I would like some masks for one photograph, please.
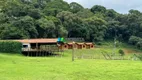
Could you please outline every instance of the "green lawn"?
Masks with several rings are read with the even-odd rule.
[[[122,60],[123,61],[117,60],[107,60],[85,59],[76,59],[75,62],[73,62],[71,61],[71,57],[51,57],[39,58],[41,57],[36,58],[26,57],[18,55],[0,54],[0,80],[141,80],[142,78],[142,72],[141,74],[142,68],[142,62],[138,61]]]
[[[142,63],[141,61],[123,60],[115,60],[95,59],[75,59],[75,61],[73,63],[71,60],[71,51],[65,51],[64,54],[64,56],[60,57],[27,57],[17,54],[0,54],[0,80],[142,80]],[[89,51],[90,50],[75,51],[75,53],[80,54],[82,53],[87,54],[91,53],[94,54],[101,54],[99,53],[103,50],[110,52],[112,51],[111,48],[105,48],[105,46],[102,46],[104,47],[94,49]],[[124,48],[129,49],[130,49],[135,52],[135,49],[133,47],[133,49],[126,47]],[[136,50],[136,52],[139,52],[140,54],[140,51]]]

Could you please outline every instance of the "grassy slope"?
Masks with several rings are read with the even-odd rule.
[[[36,58],[26,57],[19,55],[4,54],[0,54],[0,80],[140,80],[142,79],[141,75],[142,77],[141,69],[142,71],[142,62],[138,61],[134,61],[126,60],[122,61],[118,60],[109,60],[85,59],[76,59],[75,62],[72,62],[71,60],[71,56],[67,54],[68,53],[70,53],[70,51],[66,51],[68,52],[64,53],[66,56],[62,57],[53,57],[39,58],[41,57]],[[99,53],[100,49],[102,49],[101,47],[98,51],[96,48],[96,53]],[[105,49],[107,51],[109,51],[109,48]],[[90,53],[95,52],[91,50]],[[85,50],[83,52],[85,53],[89,51],[84,52]]]

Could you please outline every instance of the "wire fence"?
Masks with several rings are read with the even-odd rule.
[[[74,58],[77,59],[98,59],[113,60],[140,60],[140,58],[142,58],[140,55],[136,54],[125,55],[123,56],[120,54],[115,54],[107,52],[102,51],[98,52],[97,53],[95,49],[91,49],[85,50],[87,49],[83,50],[76,49],[75,51],[74,49]],[[70,51],[69,53],[71,54],[73,52]]]

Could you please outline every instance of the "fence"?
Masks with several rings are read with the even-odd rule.
[[[100,51],[98,52],[97,53],[95,49],[75,49],[74,51],[74,55],[75,59],[99,59],[112,60],[131,60],[135,57],[131,55],[120,56],[122,55],[119,54],[115,54],[115,55],[111,53]],[[70,52],[71,54],[71,51]]]
[[[61,49],[60,51],[57,45],[42,45],[38,48],[33,48],[35,49],[29,48],[22,48],[22,53],[27,56],[46,56],[59,55],[56,53],[61,52]]]

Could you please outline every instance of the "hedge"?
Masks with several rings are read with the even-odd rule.
[[[0,41],[0,52],[5,53],[21,53],[22,51],[22,43],[14,41]]]

